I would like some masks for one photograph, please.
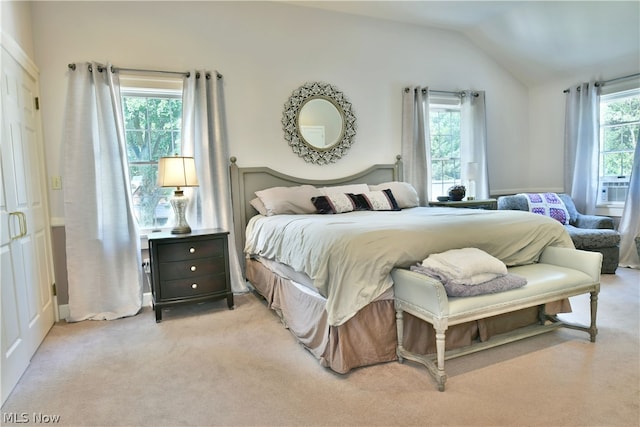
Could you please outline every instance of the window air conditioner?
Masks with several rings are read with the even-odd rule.
[[[629,177],[605,177],[601,179],[599,195],[600,195],[599,201],[600,203],[625,202],[628,193],[629,185]]]

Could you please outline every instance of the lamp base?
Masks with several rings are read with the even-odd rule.
[[[190,226],[187,225],[186,227],[175,227],[171,230],[171,234],[187,234],[191,233],[192,230],[191,230]]]
[[[175,214],[175,222],[174,227],[171,231],[172,234],[187,234],[191,232],[191,228],[186,221],[185,210],[188,203],[188,198],[184,194],[182,190],[176,190],[173,197],[170,201]]]
[[[467,200],[475,200],[476,192],[476,183],[474,179],[470,179],[468,180],[467,191]]]

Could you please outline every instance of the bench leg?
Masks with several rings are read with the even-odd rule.
[[[436,340],[437,362],[437,370],[435,373],[436,380],[438,384],[439,391],[444,391],[446,379],[446,375],[444,367],[445,359],[445,330],[436,329]]]
[[[590,308],[591,320],[589,329],[590,339],[591,343],[596,341],[596,336],[598,331],[596,325],[596,318],[598,299],[598,291],[594,291],[590,293]]]
[[[407,351],[403,346],[403,339],[404,319],[403,310],[396,304],[396,317],[397,339],[397,345],[396,352],[399,362],[403,363],[404,359],[411,360],[423,364],[428,370],[437,383],[439,391],[445,391],[446,374],[444,369],[445,353],[445,335],[446,327],[443,329],[437,329],[434,324],[436,335],[436,356],[434,360],[433,355],[427,355],[417,354]]]
[[[538,306],[538,318],[539,324],[543,325],[546,323],[547,317],[545,310],[545,306],[546,305],[542,304]]]
[[[404,326],[403,317],[403,311],[399,309],[396,309],[396,316],[397,338],[397,345],[396,352],[398,359],[399,363],[403,363],[404,359],[402,355],[402,351],[404,351],[403,342],[403,324]]]

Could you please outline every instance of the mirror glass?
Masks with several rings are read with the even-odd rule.
[[[355,117],[350,103],[341,91],[329,84],[318,82],[312,82],[304,85],[295,90],[285,105],[282,122],[286,140],[294,152],[308,162],[319,164],[333,163],[342,157],[347,151],[353,142],[355,135]]]
[[[339,111],[337,106],[329,100],[321,97],[310,97],[302,106],[299,112],[297,124],[301,135],[306,143],[318,149],[323,150],[330,148],[335,144],[340,141],[343,133],[344,123],[341,111]]]

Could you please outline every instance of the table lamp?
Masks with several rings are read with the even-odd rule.
[[[478,173],[478,162],[468,162],[466,165],[466,178],[468,183],[467,186],[467,200],[474,200],[476,195],[476,181]]]
[[[186,234],[192,231],[186,220],[185,214],[185,210],[189,200],[185,195],[181,187],[198,187],[198,182],[195,167],[195,161],[193,157],[176,156],[171,157],[163,157],[159,159],[158,166],[158,185],[162,187],[176,187],[174,194],[170,201],[175,214],[175,223],[174,227],[171,231],[172,234]]]

